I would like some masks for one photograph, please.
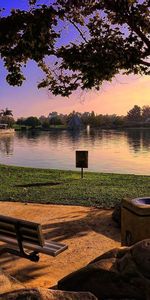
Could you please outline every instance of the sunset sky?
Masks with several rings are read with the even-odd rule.
[[[32,115],[40,116],[43,115],[47,116],[52,111],[57,111],[60,113],[68,113],[73,111],[73,110],[81,112],[94,110],[96,112],[94,113],[111,114],[115,113],[120,115],[125,114],[136,104],[140,106],[146,105],[150,105],[150,76],[127,76],[122,76],[118,75],[111,83],[104,83],[100,90],[101,91],[78,91],[68,98],[64,98],[59,96],[56,97],[49,92],[48,89],[37,89],[37,83],[41,81],[43,75],[33,62],[29,62],[24,72],[27,79],[21,87],[12,87],[7,84],[5,80],[6,72],[0,61],[1,76],[0,74],[0,109],[3,109],[7,107],[13,111],[15,118],[23,116],[24,117]],[[7,7],[6,6],[6,0],[1,0],[1,5],[7,8],[7,10],[7,14],[11,7],[18,7],[18,2],[22,7],[19,8],[26,8],[26,0],[21,1],[15,0],[7,1]]]
[[[12,87],[7,84],[5,80],[5,71],[3,70],[0,80],[0,109],[7,108],[12,109],[15,117],[27,116],[34,115],[39,116],[43,115],[47,116],[52,111],[57,111],[60,113],[68,113],[74,110],[81,112],[94,110],[95,113],[110,114],[115,113],[120,115],[125,114],[136,104],[140,106],[146,105],[150,105],[150,77],[146,76],[141,77],[131,76],[119,76],[110,83],[104,83],[100,90],[101,91],[90,91],[86,92],[80,91],[75,92],[71,97],[65,98],[58,96],[56,97],[50,93],[47,89],[42,89],[38,90],[36,84],[42,78],[42,74],[38,70],[34,63],[29,63],[25,71],[27,78],[22,87]]]

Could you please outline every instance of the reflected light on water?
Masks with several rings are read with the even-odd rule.
[[[88,136],[90,133],[90,125],[87,125],[87,128],[86,128]]]

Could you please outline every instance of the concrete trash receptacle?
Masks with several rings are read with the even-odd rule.
[[[121,242],[122,246],[129,246],[141,240],[150,238],[150,197],[146,197],[142,198],[138,198],[130,200],[123,200],[122,204],[121,213]]]

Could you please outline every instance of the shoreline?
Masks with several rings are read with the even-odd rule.
[[[81,129],[75,129],[73,130],[66,127],[67,128],[63,127],[62,128],[52,127],[47,129],[41,128],[29,128],[23,127],[21,128],[14,128],[14,131],[41,131],[45,132],[54,131],[65,131],[74,132],[83,131],[87,129],[86,127],[85,127]],[[129,126],[131,127],[127,126],[119,127],[120,126],[116,127],[106,127],[108,126],[100,127],[90,127],[90,130],[128,130],[132,129],[130,130],[140,129],[138,130],[149,129],[150,131],[150,124],[149,126],[145,126],[141,125],[143,126]]]
[[[10,134],[15,133],[15,129],[11,128],[9,129],[0,129],[0,135],[3,134],[1,135],[6,134]]]

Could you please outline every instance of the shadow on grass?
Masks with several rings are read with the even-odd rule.
[[[42,225],[42,227],[45,239],[50,240],[48,239],[52,239],[55,241],[61,242],[62,240],[76,238],[87,235],[89,232],[93,231],[100,234],[108,237],[116,241],[120,241],[120,231],[117,227],[113,220],[112,221],[111,212],[108,210],[104,211],[102,210],[98,211],[98,210],[93,208],[91,212],[87,213],[87,215],[83,217],[77,218],[79,219],[64,220],[59,222],[48,224]]]
[[[43,183],[35,183],[23,184],[19,184],[13,186],[15,187],[32,187],[47,186],[53,186],[63,184],[60,182],[45,182]]]

